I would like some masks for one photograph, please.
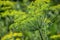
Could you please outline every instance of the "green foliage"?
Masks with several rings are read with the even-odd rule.
[[[3,0],[0,0],[0,39],[3,40],[59,40],[60,38],[60,34],[59,36],[60,32],[60,4],[55,2],[56,1],[50,0],[28,0],[24,1],[26,0],[21,1],[19,0],[19,2],[16,0],[11,1],[11,0],[4,1],[5,0],[1,1]]]

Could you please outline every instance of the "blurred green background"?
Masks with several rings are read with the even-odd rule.
[[[60,40],[60,0],[0,0],[0,40]]]

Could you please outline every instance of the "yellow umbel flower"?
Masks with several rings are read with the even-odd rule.
[[[60,35],[54,35],[49,38],[53,38],[52,39],[60,38]]]
[[[15,39],[18,40],[22,40],[19,38]]]
[[[21,33],[14,33],[10,32],[10,33],[1,38],[1,40],[4,40],[9,39],[13,40],[13,37],[19,36],[17,37],[22,37],[24,35]],[[15,39],[18,40],[20,40],[20,38]]]
[[[13,34],[11,33],[8,34],[1,38],[3,39],[0,40],[4,40],[8,38],[9,40],[11,38]]]
[[[46,2],[51,2],[51,0],[42,0]]]
[[[23,34],[21,33],[14,33],[13,36],[23,36]]]
[[[43,1],[47,2],[51,2],[51,0],[37,0],[34,2],[43,2]]]

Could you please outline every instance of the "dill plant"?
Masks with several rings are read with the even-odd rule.
[[[59,37],[60,31],[59,32],[60,28],[60,24],[59,26],[60,22],[60,13],[59,15],[60,11],[59,13],[60,9],[59,6],[60,8],[60,4],[59,3],[55,4],[57,3],[53,0],[54,1],[50,0],[28,0],[24,1],[26,0],[21,1],[19,0],[20,1],[14,0],[10,1],[12,0],[3,1],[5,0],[2,1],[2,0],[0,2],[0,39],[2,40],[6,40],[4,39],[9,40],[59,40],[60,36]],[[21,36],[23,37],[20,37]]]

